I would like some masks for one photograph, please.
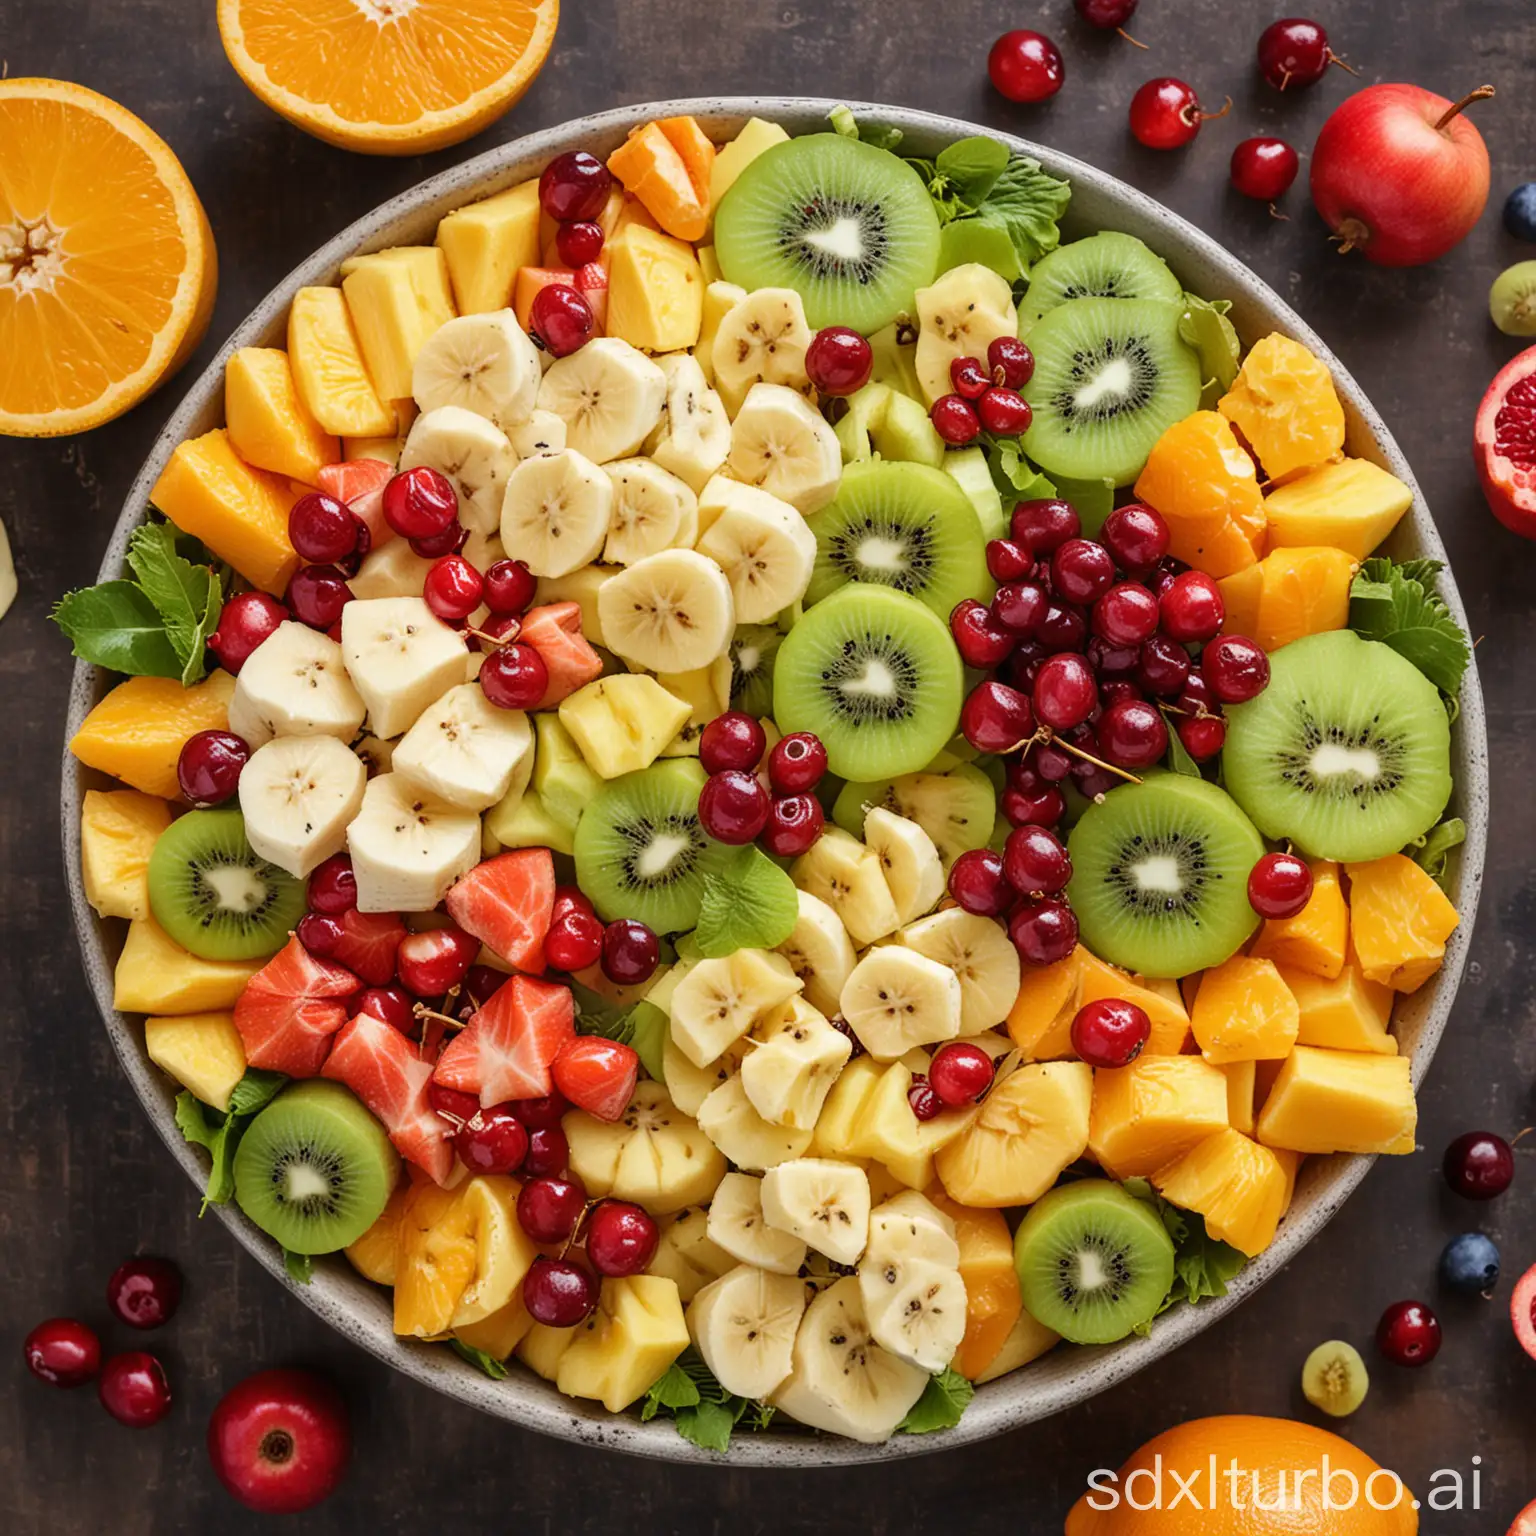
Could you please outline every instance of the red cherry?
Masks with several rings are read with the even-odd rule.
[[[1203,643],[1217,636],[1225,617],[1225,603],[1216,581],[1204,572],[1189,570],[1174,577],[1161,599],[1162,628],[1171,639],[1187,643]]]
[[[1240,142],[1232,153],[1229,170],[1232,186],[1242,194],[1260,201],[1272,203],[1284,195],[1293,183],[1299,170],[1299,158],[1295,150],[1283,140],[1271,137],[1251,137]]]
[[[1065,78],[1064,62],[1056,45],[1042,33],[1017,28],[1004,34],[993,44],[988,57],[988,72],[992,85],[1012,102],[1033,103],[1050,98],[1060,90]]]
[[[1051,831],[1037,825],[1022,825],[1011,832],[1004,846],[1003,863],[1007,879],[1017,892],[1024,895],[1054,895],[1065,888],[1072,876],[1072,863],[1063,844]]]
[[[1070,604],[1052,602],[1036,626],[1035,637],[1049,654],[1084,651],[1088,638],[1088,626],[1082,610]]]
[[[535,1098],[511,1101],[508,1107],[531,1131],[542,1131],[558,1130],[563,1116],[571,1106],[557,1090],[549,1094]]]
[[[1036,638],[1052,605],[1047,590],[1039,581],[1029,580],[1004,581],[995,595],[990,611],[993,617],[1010,634],[1016,638]]]
[[[988,1091],[994,1079],[994,1067],[991,1057],[977,1046],[963,1042],[954,1042],[940,1046],[931,1059],[928,1075],[933,1090],[946,1106],[957,1107],[975,1103]]]
[[[1171,536],[1167,522],[1153,509],[1137,502],[1111,511],[1098,535],[1120,568],[1130,573],[1139,573],[1150,570],[1166,555]]]
[[[231,799],[237,792],[240,776],[250,756],[250,749],[243,738],[227,730],[210,729],[197,732],[187,739],[180,752],[177,763],[177,780],[183,795],[194,807],[205,808],[221,804]]]
[[[1126,699],[1109,704],[1097,723],[1096,732],[1103,756],[1110,762],[1126,769],[1147,768],[1158,762],[1168,750],[1168,730],[1161,713],[1155,706],[1142,700]]]
[[[122,1322],[139,1329],[151,1329],[162,1325],[174,1315],[181,1297],[182,1279],[178,1268],[167,1259],[145,1256],[124,1261],[113,1274],[107,1286],[108,1306]]]
[[[412,552],[423,559],[434,560],[456,553],[464,547],[468,539],[469,529],[456,521],[439,534],[406,540]]]
[[[539,182],[539,199],[542,209],[552,219],[562,222],[596,220],[607,203],[613,180],[612,175],[602,161],[587,151],[577,150],[560,154],[544,169]]]
[[[454,1148],[460,1160],[475,1174],[512,1174],[523,1166],[529,1146],[529,1131],[503,1104],[486,1109],[477,1107],[454,1135]]]
[[[1028,402],[1016,391],[1010,388],[994,385],[986,390],[977,402],[976,408],[983,427],[994,436],[1009,437],[1021,435],[1030,428],[1032,420],[1032,410]]]
[[[769,817],[770,801],[768,792],[755,774],[741,770],[726,770],[711,775],[700,795],[698,805],[699,818],[705,832],[717,841],[732,845],[751,843],[762,831]]]
[[[751,771],[757,767],[766,749],[766,733],[758,720],[742,711],[732,710],[723,713],[706,724],[700,738],[700,762],[707,773],[713,774],[730,770]]]
[[[1109,998],[1090,1002],[1079,1009],[1073,1020],[1070,1033],[1072,1048],[1080,1059],[1094,1068],[1116,1069],[1128,1065],[1141,1054],[1150,1036],[1151,1026],[1149,1015],[1138,1005],[1122,999]]]
[[[562,223],[556,230],[556,248],[561,264],[572,269],[580,268],[598,260],[604,244],[604,236],[600,224],[586,219]]]
[[[569,1163],[569,1150],[567,1140],[562,1129],[557,1125],[549,1127],[530,1126],[528,1150],[524,1160],[523,1171],[529,1177],[557,1176],[565,1172]]]
[[[339,915],[358,906],[357,884],[350,856],[344,853],[338,853],[326,859],[310,873],[308,885],[308,904],[313,910],[329,915]]]
[[[1267,82],[1277,90],[1308,87],[1322,78],[1331,63],[1344,63],[1332,52],[1326,31],[1319,23],[1303,18],[1286,18],[1273,23],[1261,33],[1257,47],[1257,59],[1260,72]]]
[[[523,560],[503,559],[492,564],[486,571],[483,578],[483,594],[485,603],[496,616],[521,615],[533,601],[538,583]]]
[[[392,984],[381,987],[370,987],[361,992],[350,1006],[352,1015],[365,1013],[406,1035],[414,1035],[416,1028],[413,999],[403,988]]]
[[[154,1356],[145,1352],[135,1351],[112,1356],[103,1365],[98,1383],[98,1395],[103,1406],[119,1422],[129,1427],[149,1427],[164,1417],[171,1408],[171,1392],[162,1366]]]
[[[1513,1149],[1507,1140],[1491,1132],[1476,1131],[1463,1134],[1450,1143],[1444,1155],[1442,1169],[1446,1182],[1453,1191],[1465,1198],[1473,1200],[1488,1200],[1504,1192],[1512,1181],[1515,1169]]]
[[[962,659],[967,665],[984,671],[998,665],[1012,653],[1017,637],[989,608],[973,598],[964,598],[951,611],[949,622],[951,633]]]
[[[1384,1357],[1396,1364],[1407,1367],[1421,1367],[1431,1362],[1438,1353],[1442,1342],[1441,1326],[1434,1312],[1424,1303],[1406,1299],[1389,1306],[1381,1317],[1376,1330],[1376,1343]]]
[[[299,920],[295,932],[300,942],[309,953],[321,959],[334,953],[344,939],[344,930],[338,917],[313,912],[309,912]]]
[[[963,356],[951,359],[949,373],[953,391],[974,404],[990,387],[991,381],[980,360],[974,357]]]
[[[806,373],[811,383],[824,394],[835,397],[850,396],[869,382],[873,364],[872,349],[869,342],[857,331],[845,326],[824,327],[812,340],[805,354]]]
[[[775,796],[771,802],[767,821],[761,835],[764,846],[769,853],[781,857],[797,857],[809,850],[821,836],[824,829],[824,811],[814,795],[808,794]]]
[[[1009,921],[1009,935],[1024,962],[1038,966],[1054,964],[1071,954],[1078,941],[1078,923],[1067,902],[1054,897],[1046,897],[1039,900],[1023,902]]]
[[[622,1277],[637,1274],[645,1270],[655,1254],[660,1234],[655,1220],[640,1206],[629,1202],[612,1199],[601,1201],[593,1210],[586,1234],[586,1249],[589,1260],[601,1276]]]
[[[976,916],[1000,917],[1014,901],[1016,893],[1006,878],[1002,856],[989,847],[964,851],[954,862],[948,875],[948,891],[962,909]]]
[[[1021,390],[1029,381],[1035,370],[1035,359],[1027,345],[1015,337],[998,336],[988,344],[987,365],[994,382],[1013,390]]]
[[[1224,744],[1226,725],[1225,719],[1214,716],[1184,717],[1178,721],[1177,729],[1181,743],[1197,763],[1208,761],[1218,753]]]
[[[1074,0],[1079,15],[1092,26],[1105,30],[1120,30],[1135,12],[1139,0]]]
[[[95,1376],[100,1367],[101,1351],[98,1336],[86,1325],[71,1318],[55,1318],[44,1321],[31,1330],[24,1342],[24,1357],[29,1371],[40,1381],[66,1389],[81,1385]]]
[[[929,1122],[943,1112],[944,1104],[925,1075],[915,1074],[907,1090],[908,1103],[916,1119],[920,1122]]]
[[[552,918],[558,918],[573,910],[595,916],[595,909],[590,899],[576,886],[562,885],[556,887],[552,914]]]
[[[470,967],[463,984],[463,990],[477,1006],[482,1006],[510,979],[507,973],[490,966],[477,963]]]
[[[1313,875],[1305,861],[1293,854],[1284,852],[1270,852],[1258,859],[1249,874],[1247,889],[1250,904],[1261,917],[1272,920],[1285,920],[1296,916],[1308,905],[1313,889]]]
[[[961,394],[953,393],[940,397],[931,407],[930,418],[939,437],[950,446],[965,446],[973,442],[981,433],[981,424],[974,407]]]
[[[354,594],[334,566],[304,565],[293,574],[287,593],[287,601],[296,619],[314,629],[328,631],[339,622],[344,607]]]
[[[425,998],[440,997],[461,983],[479,952],[481,942],[453,924],[406,935],[399,944],[396,954],[397,971],[401,982],[416,996]]]
[[[1066,541],[1055,550],[1051,558],[1051,576],[1053,590],[1057,598],[1080,604],[1091,603],[1108,591],[1115,578],[1114,560],[1103,545],[1089,539],[1075,538]]]
[[[288,517],[289,540],[297,554],[307,563],[330,564],[342,560],[355,551],[360,523],[346,504],[322,492],[316,491],[304,494],[293,504]]]
[[[1257,696],[1269,684],[1270,670],[1268,657],[1258,644],[1245,636],[1229,634],[1220,637],[1206,646],[1201,658],[1203,676],[1213,695],[1225,705],[1245,702]]]
[[[548,1327],[571,1328],[582,1322],[596,1308],[598,1292],[597,1283],[589,1272],[570,1260],[541,1257],[533,1262],[523,1281],[523,1299],[526,1309],[536,1322]]]
[[[1024,547],[1008,539],[992,539],[986,545],[986,559],[989,573],[997,582],[1004,583],[1022,579],[1030,575],[1034,568],[1033,558]]]
[[[483,692],[492,704],[502,708],[527,710],[536,708],[549,688],[548,669],[541,654],[532,646],[520,641],[515,641],[486,656],[477,677]]]
[[[1145,83],[1136,93],[1130,106],[1129,121],[1132,134],[1142,144],[1151,149],[1169,150],[1181,147],[1195,138],[1204,120],[1223,117],[1232,109],[1230,97],[1219,113],[1204,113],[1193,87],[1173,77],[1159,77]]]
[[[468,617],[481,604],[484,587],[483,579],[478,571],[457,553],[440,558],[428,571],[424,581],[423,597],[427,605],[438,618],[451,623]]]
[[[1037,558],[1050,554],[1068,540],[1080,536],[1080,520],[1074,508],[1063,500],[1050,498],[1018,502],[1011,515],[1011,530],[1013,539],[1031,551]]]
[[[1067,730],[1086,721],[1097,703],[1097,690],[1091,670],[1083,656],[1070,652],[1051,656],[1042,665],[1036,677],[1032,697],[1034,713],[1041,724],[1055,730]]]
[[[228,599],[220,612],[217,629],[209,636],[208,645],[223,668],[233,675],[238,673],[250,654],[290,617],[288,609],[274,597],[261,591],[236,594]]]
[[[1159,600],[1144,586],[1136,582],[1120,582],[1111,587],[1095,603],[1092,614],[1092,625],[1096,633],[1116,646],[1123,647],[1137,646],[1155,633],[1159,622]]]
[[[1035,725],[1029,698],[1017,689],[995,681],[983,681],[969,694],[962,707],[960,724],[967,741],[980,752],[1004,752],[1013,750],[1030,736]]]
[[[458,499],[451,482],[439,471],[427,466],[418,466],[396,475],[386,483],[383,493],[382,508],[385,521],[400,536],[410,539],[427,538],[443,534],[458,521]]]
[[[257,1373],[234,1387],[218,1404],[208,1425],[207,1450],[215,1472],[229,1493],[244,1506],[261,1513],[288,1514],[311,1508],[333,1494],[347,1468],[352,1448],[346,1403],[330,1382],[312,1372],[295,1369],[275,1369]]]
[[[598,963],[602,950],[604,926],[594,915],[578,911],[570,911],[554,920],[545,936],[544,951],[546,961],[555,968],[570,973]]]
[[[585,1211],[587,1196],[584,1184],[573,1176],[531,1178],[524,1184],[517,1198],[517,1217],[524,1232],[534,1243],[549,1244],[563,1243],[572,1236]]]
[[[813,790],[826,773],[828,764],[826,748],[813,732],[803,731],[789,734],[776,743],[769,755],[768,769],[770,784],[779,794],[799,794]]]
[[[1013,789],[1006,789],[999,800],[999,807],[1010,824],[1015,827],[1029,825],[1054,828],[1065,813],[1065,801],[1061,792],[1051,785],[1032,793],[1026,793]]]
[[[1149,638],[1140,648],[1135,678],[1139,685],[1149,693],[1161,697],[1174,697],[1185,688],[1190,672],[1189,654],[1178,643],[1166,635],[1160,634]]]
[[[608,980],[619,986],[632,986],[641,984],[653,974],[659,962],[660,954],[658,936],[644,923],[634,919],[618,919],[608,924],[604,930],[601,953],[601,968]]]
[[[574,353],[592,337],[596,328],[595,316],[586,297],[573,285],[565,283],[549,283],[538,291],[533,300],[530,311],[530,328],[554,357],[560,358]]]

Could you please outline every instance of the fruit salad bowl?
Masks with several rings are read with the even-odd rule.
[[[690,113],[715,141],[728,139],[754,115],[780,122],[793,134],[823,130],[835,102],[801,98],[722,98],[633,106],[575,121],[505,145],[436,176],[378,208],[321,247],[266,297],[233,335],[174,412],[129,492],[102,565],[103,581],[122,572],[132,531],[144,520],[149,494],[179,443],[223,424],[225,364],[238,348],[282,346],[290,300],[304,286],[334,284],[345,258],[430,240],[438,220],[452,210],[535,176],[553,156],[576,147],[605,155],[641,124]],[[1308,1157],[1275,1242],[1244,1268],[1223,1296],[1169,1309],[1147,1332],[1104,1347],[1063,1347],[980,1389],[958,1426],[941,1433],[897,1435],[878,1446],[796,1432],[796,1426],[734,1436],[728,1454],[735,1464],[787,1467],[827,1465],[918,1454],[1000,1434],[1100,1393],[1213,1324],[1285,1266],[1327,1223],[1369,1171],[1371,1156]],[[1245,346],[1277,331],[1309,347],[1329,370],[1345,413],[1345,452],[1383,467],[1415,489],[1415,501],[1386,546],[1394,559],[1444,559],[1443,547],[1404,456],[1361,391],[1325,345],[1275,293],[1209,237],[1136,190],[1092,167],[1038,145],[996,134],[1016,154],[1031,156],[1074,188],[1065,237],[1112,229],[1138,236],[1162,255],[1187,290],[1231,299],[1230,318]],[[661,1422],[617,1415],[561,1395],[553,1385],[515,1366],[507,1380],[492,1380],[446,1350],[400,1339],[392,1330],[389,1296],[354,1271],[339,1254],[317,1261],[308,1285],[288,1277],[278,1248],[231,1203],[214,1209],[261,1264],[338,1331],[413,1378],[468,1404],[528,1428],[595,1446],[664,1459],[718,1461]],[[1466,671],[1450,745],[1454,791],[1448,812],[1466,822],[1466,842],[1452,857],[1446,888],[1460,916],[1438,976],[1398,1002],[1393,1027],[1416,1084],[1423,1079],[1450,1016],[1467,955],[1486,849],[1488,772],[1482,700],[1474,664]],[[81,874],[81,813],[84,794],[107,781],[65,753],[61,822],[72,901],[88,979],[115,1049],[155,1126],[194,1184],[202,1184],[207,1169],[177,1127],[174,1088],[149,1059],[141,1029],[113,1007],[113,969],[122,941],[120,924],[99,919],[86,900]],[[955,119],[874,104],[854,105],[859,120],[901,129],[904,153],[929,155],[979,129]],[[106,673],[83,662],[76,667],[67,714],[70,737],[105,691]],[[1448,570],[1439,587],[1452,616],[1465,628],[1465,613]]]

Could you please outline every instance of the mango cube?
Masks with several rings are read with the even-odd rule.
[[[1315,860],[1310,863],[1314,891],[1303,910],[1291,919],[1267,919],[1249,950],[1250,956],[1272,960],[1281,968],[1303,972],[1325,979],[1338,978],[1344,967],[1349,931],[1349,919],[1338,865],[1330,860]]]
[[[709,187],[712,207],[718,208],[720,201],[746,167],[760,155],[777,144],[787,141],[789,135],[780,125],[754,116],[747,122],[733,140],[718,150],[712,166]]]
[[[1222,578],[1217,583],[1222,596],[1225,610],[1222,627],[1224,633],[1256,637],[1260,623],[1260,606],[1264,582],[1263,563],[1259,562]]]
[[[505,1362],[534,1324],[519,1294],[480,1321],[459,1325],[453,1328],[454,1337],[471,1348],[480,1350],[494,1359]]]
[[[320,467],[339,461],[340,447],[337,437],[323,430],[298,395],[287,353],[281,349],[248,347],[234,352],[225,369],[225,416],[231,444],[245,463],[311,485],[317,485]]]
[[[196,1014],[233,1008],[251,977],[262,967],[263,960],[235,961],[204,960],[179,947],[150,916],[132,921],[114,972],[114,1007],[122,1012],[161,1016]]]
[[[146,1052],[152,1060],[195,1097],[221,1111],[227,1109],[231,1092],[245,1074],[247,1064],[243,1043],[230,1010],[180,1016],[147,1018],[145,1024]]]
[[[1275,332],[1252,346],[1234,383],[1216,408],[1234,425],[1253,450],[1270,480],[1277,480],[1336,458],[1342,451],[1345,433],[1344,415],[1328,369],[1307,347]]]
[[[1333,546],[1362,561],[1385,539],[1412,504],[1412,494],[1405,482],[1365,459],[1344,459],[1309,471],[1270,492],[1263,505],[1270,548]]]
[[[676,1282],[656,1274],[604,1279],[595,1313],[573,1330],[570,1345],[559,1355],[554,1377],[559,1390],[567,1395],[600,1401],[611,1412],[618,1413],[642,1396],[691,1343]]]
[[[353,439],[391,439],[401,430],[395,411],[379,394],[369,374],[346,298],[340,289],[326,285],[301,288],[290,303],[287,337],[288,357],[298,398],[324,431]]]
[[[1050,1060],[1074,1057],[1069,1031],[1077,1011],[1087,1003],[1112,998],[1133,1002],[1148,1013],[1153,1029],[1143,1053],[1156,1055],[1179,1054],[1189,1035],[1190,1019],[1180,999],[1152,988],[1144,980],[1107,964],[1080,945],[1064,960],[1049,966],[1025,968],[1018,995],[1006,1021],[1009,1034],[1028,1060]]]
[[[348,259],[342,265],[342,288],[369,374],[383,401],[390,402],[412,398],[412,370],[417,355],[433,334],[455,314],[445,253],[437,246],[397,247]]]
[[[1414,992],[1441,967],[1446,942],[1460,921],[1454,907],[1435,881],[1414,861],[1399,853],[1367,863],[1348,865],[1352,937],[1364,977],[1400,992]]]
[[[1255,1119],[1255,1097],[1257,1061],[1250,1059],[1222,1064],[1221,1069],[1227,1081],[1228,1116],[1232,1129],[1249,1137],[1253,1134]]]
[[[1281,974],[1295,998],[1299,1012],[1298,1044],[1348,1051],[1366,1051],[1389,1055],[1398,1054],[1398,1043],[1389,1030],[1394,994],[1390,988],[1366,978],[1352,952],[1337,978],[1328,979],[1281,966]]]
[[[492,196],[446,215],[437,226],[436,244],[444,252],[456,310],[461,314],[493,312],[510,306],[514,279],[519,267],[540,265],[540,208],[537,177]]]
[[[699,338],[702,323],[703,275],[692,246],[669,235],[632,224],[609,248],[609,284],[606,334],[629,341],[635,347],[652,352],[671,352],[693,347]]]
[[[965,1334],[953,1360],[953,1368],[974,1382],[993,1364],[1022,1314],[1022,1296],[1015,1263],[1012,1235],[1004,1216],[999,1211],[971,1209],[960,1205],[933,1188],[926,1195],[954,1224],[954,1236],[960,1252],[959,1267],[967,1298]]]
[[[163,799],[134,790],[86,791],[81,814],[81,866],[86,899],[100,916],[133,919],[149,916],[147,867],[155,842],[171,821],[170,807]]]
[[[651,765],[691,715],[691,705],[674,697],[650,675],[639,673],[614,675],[592,681],[559,703],[558,716],[592,769],[606,780]]]
[[[1277,1153],[1230,1128],[1206,1139],[1151,1176],[1153,1184],[1174,1205],[1200,1213],[1210,1234],[1252,1258],[1272,1244],[1280,1218],[1288,1205],[1289,1179]]]
[[[890,1062],[862,1109],[855,1144],[859,1156],[872,1158],[883,1164],[893,1177],[910,1189],[923,1189],[933,1181],[935,1156],[975,1125],[980,1111],[974,1108],[945,1113],[923,1123],[912,1114],[908,1095],[913,1079],[913,1069],[902,1061]]]
[[[1266,1145],[1303,1153],[1388,1153],[1411,1150],[1418,1115],[1407,1057],[1323,1049],[1298,1045],[1282,1066],[1257,1121],[1257,1138]]]
[[[575,1328],[557,1328],[535,1323],[525,1333],[515,1347],[516,1357],[543,1379],[555,1382],[561,1358],[575,1340],[576,1332]]]
[[[1227,1081],[1220,1069],[1196,1055],[1149,1056],[1145,1053],[1125,1068],[1095,1071],[1088,1148],[1090,1154],[1114,1179],[1149,1176],[1204,1139],[1228,1128]]]
[[[228,729],[228,708],[235,689],[235,678],[217,669],[201,682],[185,689],[177,678],[132,677],[117,685],[90,711],[70,743],[70,750],[84,764],[123,781],[147,795],[170,799],[180,796],[176,767],[182,747],[191,736],[205,729]]]
[[[1348,622],[1350,588],[1360,563],[1345,551],[1327,546],[1275,549],[1252,569],[1260,572],[1257,609],[1253,626],[1243,631],[1270,652],[1307,635],[1345,628]]]
[[[1295,1042],[1300,1021],[1296,1002],[1272,961],[1237,955],[1220,965],[1204,972],[1191,1019],[1194,1036],[1206,1059],[1216,1065],[1239,1060],[1284,1059]]]

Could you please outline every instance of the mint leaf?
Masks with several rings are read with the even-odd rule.
[[[701,1401],[700,1391],[682,1365],[675,1360],[667,1370],[646,1392],[641,1409],[641,1421],[648,1421],[664,1410],[674,1411],[695,1406]]]
[[[168,637],[158,610],[137,584],[125,579],[67,593],[55,606],[51,617],[71,642],[75,657],[112,671],[135,676],[182,677],[184,663]]]
[[[1457,694],[1471,652],[1465,636],[1434,588],[1437,562],[1420,560],[1401,566],[1382,556],[1366,560],[1352,583],[1350,597],[1350,627],[1365,638],[1384,643],[1409,660],[1447,695]]]
[[[174,1120],[187,1142],[204,1147],[210,1154],[211,1164],[199,1215],[205,1214],[209,1204],[226,1204],[234,1193],[233,1163],[238,1141],[251,1117],[267,1104],[289,1080],[281,1074],[250,1068],[232,1091],[229,1112],[221,1112],[201,1102],[188,1090],[177,1095]]]
[[[920,1434],[951,1428],[959,1424],[965,1409],[974,1394],[974,1387],[970,1381],[950,1367],[931,1377],[921,1397],[898,1427],[900,1432]]]
[[[1169,745],[1168,762],[1173,772],[1186,776],[1197,778],[1203,777],[1199,766],[1186,749],[1176,729],[1176,720],[1164,712],[1164,719],[1168,729]]]
[[[229,1110],[230,1116],[247,1117],[252,1116],[266,1106],[286,1084],[289,1079],[282,1073],[248,1068],[244,1075],[231,1092]]]
[[[1060,241],[1059,222],[1071,199],[1070,183],[1048,175],[1033,158],[1010,158],[973,215],[983,222],[1002,228],[1010,237],[1025,271],[1042,257],[1056,248]]]
[[[722,1403],[703,1401],[694,1407],[679,1409],[675,1415],[675,1426],[680,1436],[703,1449],[720,1454],[727,1452],[736,1417],[730,1406]]]
[[[1196,1305],[1203,1298],[1225,1296],[1230,1281],[1246,1266],[1247,1259],[1239,1250],[1210,1236],[1200,1215],[1174,1206],[1160,1195],[1145,1178],[1123,1180],[1123,1189],[1156,1211],[1175,1246],[1175,1277],[1168,1293],[1158,1310],[1159,1314],[1182,1300]],[[1151,1331],[1149,1324],[1136,1331],[1143,1333]]]
[[[1232,305],[1228,300],[1208,301],[1186,292],[1183,297],[1185,308],[1178,326],[1179,336],[1198,354],[1203,384],[1201,405],[1207,409],[1230,388],[1238,373],[1241,353],[1241,343],[1235,328],[1226,316]]]
[[[214,630],[222,605],[221,583],[209,567],[191,563],[177,552],[177,531],[167,523],[149,523],[136,528],[130,538],[127,560],[143,591],[160,615],[168,639],[181,661],[183,685],[189,685],[204,675],[207,636]]]
[[[734,1426],[742,1422],[750,1431],[768,1427],[776,1411],[766,1405],[727,1392],[696,1351],[688,1347],[648,1389],[642,1402],[640,1418],[645,1422],[664,1414],[672,1417],[679,1435],[709,1451],[726,1452]]]
[[[1450,852],[1466,841],[1467,829],[1464,821],[1458,817],[1444,819],[1427,833],[1410,856],[1443,888]]]
[[[480,1370],[492,1380],[504,1380],[510,1375],[507,1366],[486,1351],[470,1345],[457,1338],[449,1340],[452,1349],[462,1358]]]
[[[284,1247],[283,1252],[285,1270],[290,1278],[298,1284],[307,1285],[311,1283],[313,1271],[313,1259],[311,1255],[297,1253]]]
[[[719,873],[706,874],[704,893],[694,939],[703,957],[726,957],[741,948],[773,948],[787,939],[798,918],[798,898],[791,877],[756,847],[749,845]]]
[[[1056,486],[1026,459],[1017,439],[996,439],[989,442],[986,453],[987,464],[995,486],[1001,495],[1010,505],[1018,501],[1049,498],[1056,494]]]
[[[954,142],[941,151],[934,162],[935,178],[942,180],[945,192],[954,195],[969,213],[975,213],[983,204],[1008,166],[1010,157],[1006,146],[986,136],[971,136]]]

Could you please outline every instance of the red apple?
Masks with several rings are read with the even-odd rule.
[[[290,1513],[307,1509],[329,1496],[339,1483],[350,1456],[349,1416],[339,1393],[324,1377],[298,1369],[274,1369],[255,1374],[233,1388],[216,1407],[208,1428],[208,1450],[215,1472],[229,1492],[245,1506],[262,1513]]]
[[[1481,402],[1476,418],[1474,448],[1477,471],[1489,507],[1503,524],[1527,539],[1536,539],[1536,346],[1519,353],[1495,378]]]
[[[1343,241],[1343,250],[1358,249],[1372,262],[1386,266],[1414,266],[1438,259],[1471,231],[1486,204],[1490,178],[1489,156],[1480,132],[1462,111],[1470,103],[1494,94],[1485,86],[1457,104],[1412,84],[1379,84],[1365,88],[1344,101],[1324,124],[1313,152],[1310,179],[1313,202],[1326,223]]]

